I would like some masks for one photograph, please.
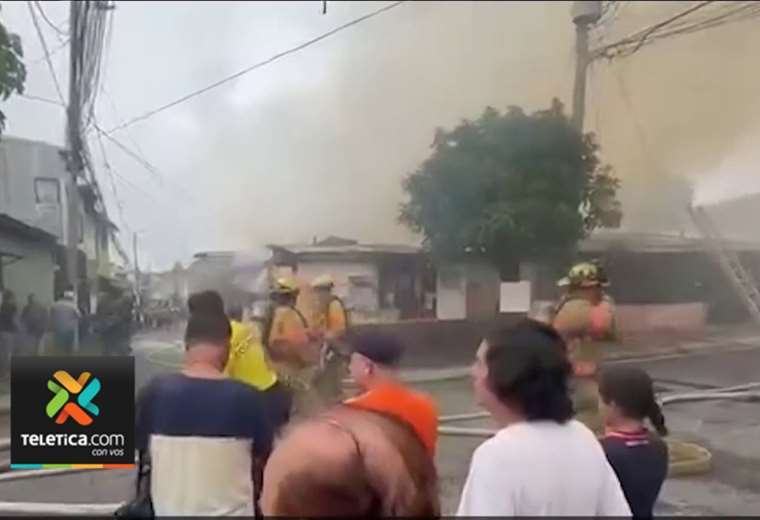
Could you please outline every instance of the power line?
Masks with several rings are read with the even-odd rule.
[[[66,32],[61,29],[48,18],[44,10],[39,1],[33,1],[38,10],[41,16],[48,26],[52,28],[57,34],[60,40],[61,38],[66,36]]]
[[[57,93],[62,104],[65,104],[63,93],[53,66],[48,48],[43,35],[33,6],[30,0],[26,2],[39,39],[44,51],[46,61],[56,89]]]
[[[724,14],[689,25],[682,24],[678,27],[658,34],[652,39],[660,39],[681,34],[687,34],[707,29],[721,26],[729,23],[749,20],[760,16],[760,5],[753,2],[749,2],[731,11]]]
[[[656,24],[644,31],[638,42],[631,53],[636,52],[643,44],[647,37],[660,28],[673,23],[673,22],[709,5],[716,0],[707,0],[695,5],[690,8],[683,11],[670,18]]]
[[[337,33],[401,5],[406,1],[401,0],[371,12],[335,28],[303,43],[275,55],[263,61],[257,63],[199,89],[189,93],[175,100],[148,111],[116,126],[107,132],[112,133],[121,130],[138,122],[143,121],[159,113],[174,107],[204,93],[236,79],[257,69],[270,64],[288,55],[292,54],[321,41]]]
[[[20,94],[19,97],[48,104],[51,104],[64,109],[66,108],[65,104],[48,98],[27,94]]]
[[[115,182],[113,170],[108,159],[102,137],[99,133],[97,136],[98,142],[105,170],[109,176],[113,195],[116,203],[122,225],[128,228],[129,227],[124,217],[123,205],[119,197]]]
[[[95,122],[94,126],[98,135],[101,135],[110,141],[125,153],[131,157],[145,168],[149,172],[161,180],[161,175],[155,167],[146,159],[134,151],[106,132]]]
[[[699,3],[663,21],[641,30],[612,44],[606,45],[594,51],[594,57],[605,57],[609,58],[629,56],[635,53],[642,47],[662,39],[678,35],[691,33],[724,25],[731,22],[748,20],[760,16],[760,5],[754,2],[738,2],[727,5],[710,0]],[[685,19],[685,17],[712,4],[718,5],[710,13],[698,20]]]
[[[70,42],[70,38],[68,37],[62,41],[55,47],[50,51],[50,56],[52,57],[66,47]],[[46,58],[44,54],[43,55],[29,62],[31,64],[37,64],[43,62]]]

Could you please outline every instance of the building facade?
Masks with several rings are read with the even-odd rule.
[[[0,145],[0,212],[28,226],[42,230],[55,238],[54,268],[51,272],[54,281],[52,289],[54,296],[58,296],[68,287],[74,288],[80,308],[86,313],[94,312],[97,302],[98,277],[110,277],[110,251],[111,239],[117,228],[111,223],[94,187],[82,178],[75,179],[67,168],[65,150],[50,144],[3,135]],[[69,253],[68,244],[76,244],[75,255]]]
[[[302,292],[308,292],[310,281],[321,275],[330,275],[335,282],[334,293],[339,296],[350,310],[354,322],[396,321],[434,316],[435,275],[427,257],[418,246],[386,244],[361,244],[352,240],[329,236],[327,239],[310,244],[284,245],[271,245],[274,266],[289,269],[302,284]]]

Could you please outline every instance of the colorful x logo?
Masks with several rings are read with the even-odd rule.
[[[78,379],[74,379],[68,372],[61,370],[54,373],[53,378],[59,382],[57,383],[50,379],[47,384],[49,390],[55,394],[46,407],[46,414],[51,418],[55,417],[56,424],[63,424],[70,417],[83,426],[90,425],[94,421],[85,411],[96,417],[99,413],[99,408],[92,401],[101,389],[101,384],[97,378],[92,378],[89,372],[82,372]],[[78,394],[75,402],[70,402],[69,397]]]

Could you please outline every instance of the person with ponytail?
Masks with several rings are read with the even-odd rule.
[[[666,436],[668,432],[661,409],[656,400],[652,380],[644,370],[633,367],[609,367],[602,372],[599,388],[606,431],[601,441],[609,462],[616,474],[635,518],[652,518],[654,505],[668,472],[668,449],[661,437]],[[647,419],[656,432],[650,431],[645,424]]]

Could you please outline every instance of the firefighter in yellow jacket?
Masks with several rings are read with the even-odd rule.
[[[603,288],[607,285],[606,275],[599,265],[592,263],[581,263],[572,267],[567,276],[558,283],[566,292],[557,305],[553,322],[554,327],[565,339],[568,350],[568,356],[573,368],[573,399],[577,417],[594,431],[600,433],[603,426],[599,414],[598,403],[597,376],[600,364],[604,356],[605,346],[615,338],[614,307],[611,300],[604,292]]]
[[[299,290],[295,280],[283,277],[277,279],[270,292],[271,306],[264,324],[264,336],[268,352],[279,379],[292,392],[294,414],[302,415],[314,413],[319,407],[318,397],[314,395],[313,381],[319,362],[319,345],[309,330],[307,321],[295,305]]]
[[[315,337],[319,338],[321,342],[320,359],[320,369],[315,381],[315,386],[324,404],[329,405],[343,401],[342,382],[348,373],[347,366],[349,354],[344,342],[349,322],[347,310],[341,299],[334,294],[334,280],[328,275],[322,275],[312,280],[311,287],[315,301],[310,326]]]

